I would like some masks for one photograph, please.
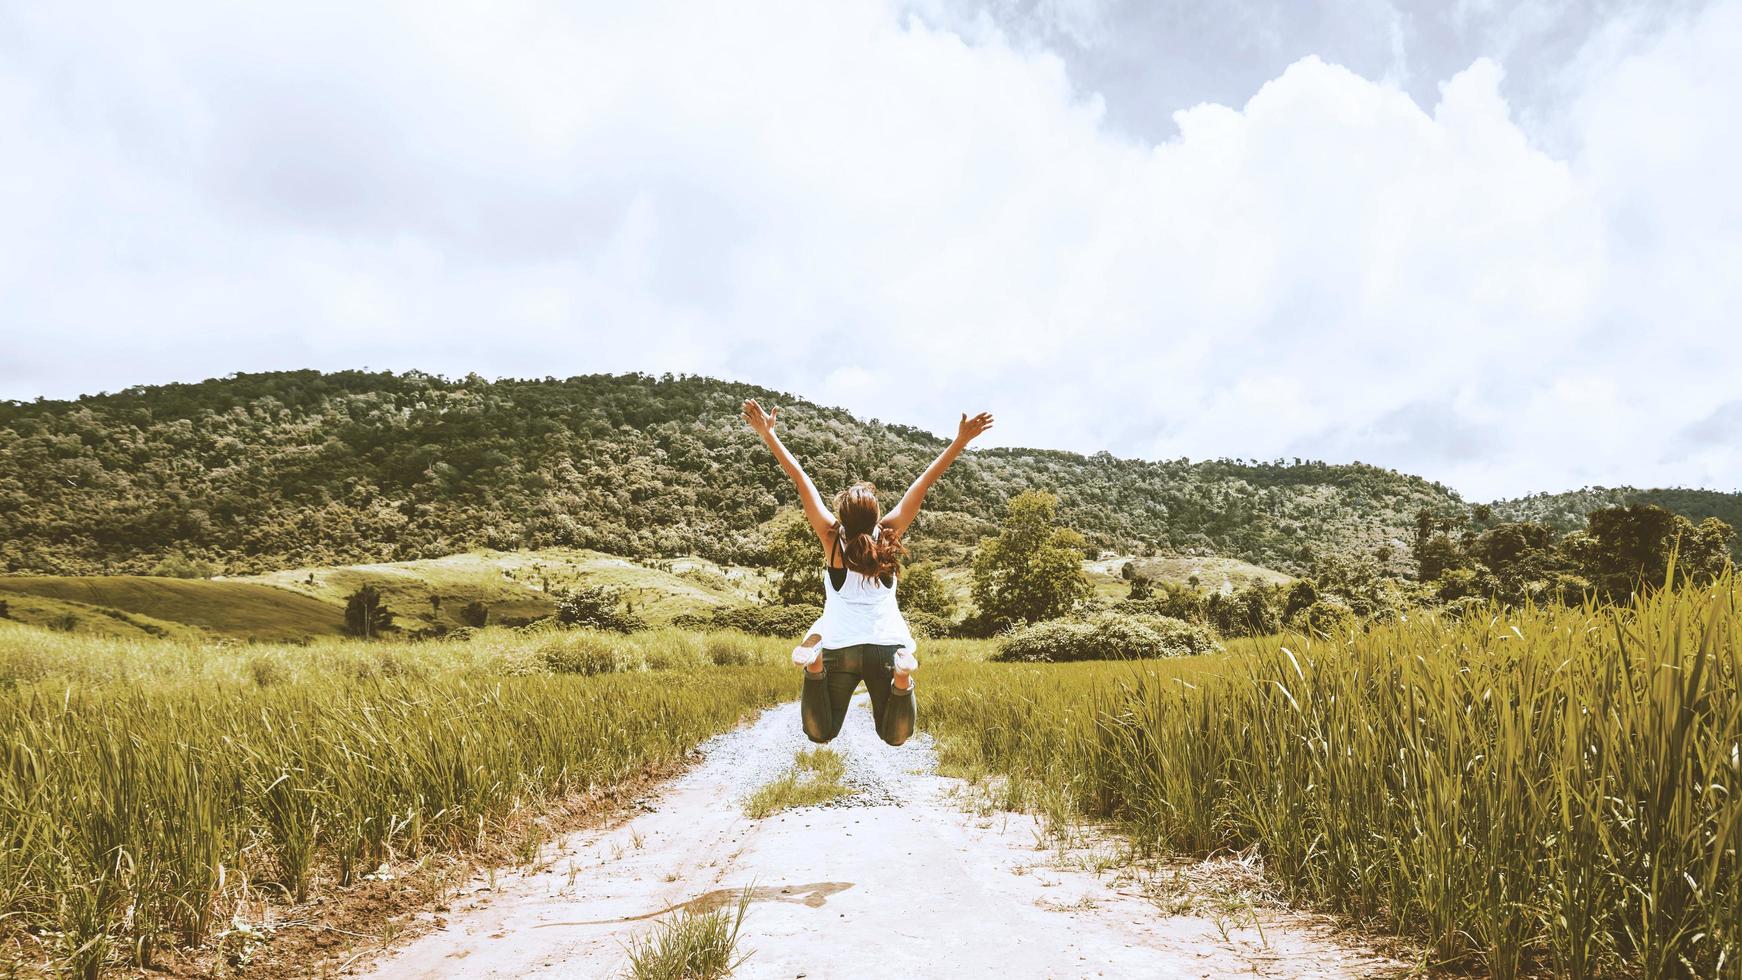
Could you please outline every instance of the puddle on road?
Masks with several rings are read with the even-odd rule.
[[[687,901],[639,915],[600,920],[542,923],[534,927],[609,925],[644,920],[679,911],[687,911],[699,914],[735,905],[746,891],[741,888],[727,888],[710,891]],[[805,905],[812,908],[823,907],[829,897],[854,886],[849,882],[819,882],[800,885],[755,887],[749,890],[751,903],[773,901]]]

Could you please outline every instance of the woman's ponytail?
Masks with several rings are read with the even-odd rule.
[[[905,551],[897,532],[885,526],[874,538],[872,531],[880,524],[881,514],[871,483],[861,483],[836,495],[835,508],[838,515],[836,530],[841,542],[844,563],[849,568],[874,578],[897,573],[901,556]]]

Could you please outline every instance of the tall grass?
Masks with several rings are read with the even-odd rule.
[[[943,740],[945,761],[1012,775],[1030,796],[1052,789],[1083,813],[1115,820],[1145,849],[1203,855],[1257,846],[1269,873],[1300,901],[1360,917],[1424,941],[1437,961],[1510,977],[1547,970],[1562,976],[1737,976],[1742,952],[1742,654],[1736,582],[1659,595],[1630,608],[1499,610],[1453,622],[1427,615],[1329,641],[1296,637],[1242,645],[1222,657],[1141,665],[949,666],[933,675],[926,722]]]
[[[335,641],[310,647],[205,647],[84,641],[13,627],[0,633],[0,663],[12,668],[0,690],[0,929],[13,956],[49,961],[72,974],[94,976],[109,962],[148,964],[163,947],[196,945],[210,938],[240,890],[270,888],[301,902],[316,882],[348,883],[385,861],[478,845],[505,821],[561,797],[616,783],[652,764],[675,759],[702,738],[732,726],[753,709],[793,697],[797,686],[781,642],[663,632],[610,640],[573,632],[530,637],[496,630],[471,643],[365,644]],[[607,669],[593,653],[613,652]]]

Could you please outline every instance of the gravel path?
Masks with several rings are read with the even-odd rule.
[[[1237,924],[1215,916],[1165,914],[1130,881],[1095,873],[1046,846],[1032,818],[1016,814],[975,815],[961,807],[958,781],[937,775],[932,739],[922,732],[899,749],[877,740],[863,693],[833,747],[844,758],[851,794],[829,804],[791,810],[757,821],[743,816],[742,798],[789,770],[796,752],[811,746],[801,733],[796,702],[770,709],[752,724],[702,744],[705,761],[640,803],[637,813],[611,829],[574,834],[548,847],[541,861],[525,872],[497,873],[494,891],[483,878],[438,926],[374,965],[371,975],[382,978],[463,977],[498,978],[611,977],[625,967],[624,943],[670,911],[729,905],[746,885],[755,890],[740,947],[753,952],[736,977],[905,977],[1221,977],[1344,978],[1390,974],[1398,966],[1346,942],[1319,921],[1286,913],[1248,912]]]

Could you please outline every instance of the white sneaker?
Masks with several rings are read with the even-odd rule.
[[[793,649],[792,656],[793,663],[802,668],[808,668],[820,657],[821,651],[820,644],[812,647],[797,646]]]
[[[917,660],[911,651],[904,648],[896,651],[893,660],[893,665],[895,672],[900,673],[904,672],[909,673],[917,670],[918,664]]]

